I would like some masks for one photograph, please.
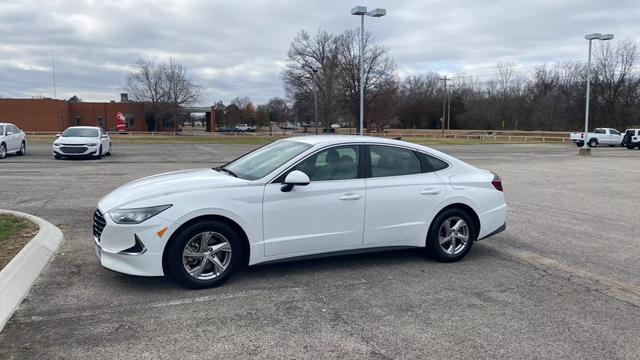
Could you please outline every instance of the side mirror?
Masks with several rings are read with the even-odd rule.
[[[294,170],[287,175],[281,188],[281,192],[288,192],[292,190],[294,186],[305,186],[309,184],[310,180],[307,174],[299,170]]]
[[[108,134],[105,134],[100,136],[103,138],[107,138],[108,136]]]
[[[59,133],[58,132],[55,136],[57,137],[55,138],[58,138],[62,135]]]

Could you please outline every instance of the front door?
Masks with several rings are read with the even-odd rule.
[[[265,186],[263,208],[263,230],[265,246],[265,255],[269,257],[305,255],[322,252],[356,248],[362,246],[365,202],[365,182],[360,164],[360,145],[334,147],[319,151],[303,160],[291,169],[305,172],[312,181],[306,186],[295,186],[290,192],[283,192],[281,182],[284,175],[274,182]]]

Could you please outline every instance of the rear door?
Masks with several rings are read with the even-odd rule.
[[[406,148],[383,145],[371,145],[366,147],[369,166],[366,182],[366,202],[364,244],[369,245],[391,246],[396,245],[423,245],[426,240],[426,233],[435,209],[445,197],[446,186],[427,161],[421,156],[428,156]]]

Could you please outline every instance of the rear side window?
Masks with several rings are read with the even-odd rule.
[[[433,172],[445,169],[449,166],[449,164],[437,158],[427,154],[423,153],[418,153],[419,155],[422,168],[422,172]]]
[[[4,126],[0,126],[0,135],[4,135]]]
[[[396,147],[373,145],[369,147],[371,163],[371,177],[382,177],[408,175],[421,173],[421,166],[420,161],[417,156],[413,151]]]

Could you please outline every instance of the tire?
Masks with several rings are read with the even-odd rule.
[[[3,142],[3,144],[0,144],[0,159],[4,159],[5,158],[7,154],[6,146]]]
[[[24,141],[21,143],[21,147],[20,149],[16,154],[20,156],[22,156],[26,154],[26,144]]]
[[[54,159],[59,160],[62,158],[60,155],[54,155]]]
[[[458,208],[451,208],[439,214],[432,223],[427,237],[426,246],[427,254],[431,257],[442,262],[455,262],[460,260],[466,256],[477,238],[478,230],[475,223],[466,211]],[[455,226],[459,226],[457,236],[452,237],[455,240],[446,240],[453,232],[448,232],[445,223],[452,230]],[[466,242],[462,242],[464,237],[466,237]],[[457,222],[462,221],[462,223]]]
[[[108,156],[112,156],[111,155],[112,144],[110,142],[109,147],[109,151],[104,155]]]
[[[99,150],[98,155],[95,155],[94,158],[97,159],[101,159],[102,157],[102,146],[100,146]]]
[[[206,220],[189,225],[173,237],[167,246],[166,252],[166,269],[172,279],[187,288],[196,289],[215,287],[224,283],[237,269],[240,265],[243,257],[243,250],[240,235],[230,226],[223,222],[212,220]],[[208,247],[201,251],[203,233],[206,237]],[[189,251],[196,256],[186,256],[184,251]],[[217,259],[217,265],[215,265],[213,259]],[[216,246],[220,248],[211,252]]]
[[[588,143],[588,146],[594,148],[592,147],[596,147],[598,145],[598,141],[595,139],[590,139]]]
[[[627,149],[632,150],[636,147],[635,146],[631,144],[627,144],[626,147]]]
[[[577,147],[581,147],[585,144],[581,142],[577,142],[575,143]]]

